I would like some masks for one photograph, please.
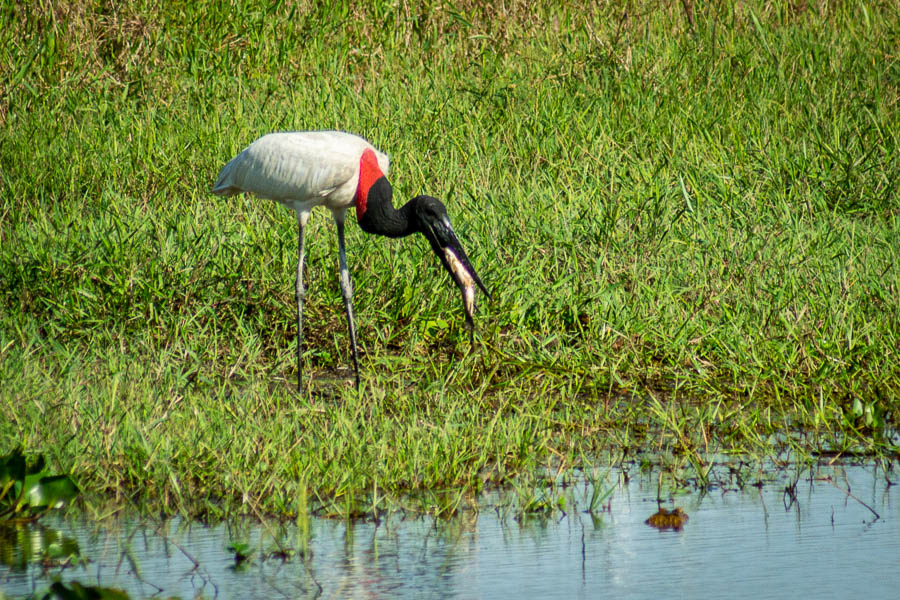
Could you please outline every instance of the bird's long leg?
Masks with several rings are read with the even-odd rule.
[[[305,294],[305,288],[303,282],[303,274],[305,255],[305,230],[309,217],[309,211],[302,211],[298,213],[298,257],[295,289],[295,293],[297,304],[297,338],[296,342],[297,346],[297,387],[298,393],[302,393],[302,356],[303,342],[302,323],[303,309]]]
[[[338,236],[340,271],[340,285],[346,312],[355,372],[355,378],[356,388],[359,389],[360,382],[356,333],[352,302],[353,292],[346,258],[344,228],[344,221],[345,211],[334,213]]]

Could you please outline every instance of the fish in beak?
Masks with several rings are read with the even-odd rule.
[[[418,196],[416,200],[416,216],[420,226],[420,231],[428,240],[432,249],[455,282],[462,294],[467,324],[471,333],[474,329],[475,295],[475,285],[479,287],[489,300],[493,298],[472,266],[466,253],[452,227],[445,207],[439,200],[426,196]]]

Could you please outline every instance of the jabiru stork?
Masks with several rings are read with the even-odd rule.
[[[356,331],[352,302],[353,292],[346,258],[344,229],[346,210],[355,205],[358,223],[364,232],[395,238],[419,233],[425,236],[431,247],[462,293],[466,321],[471,337],[474,329],[475,293],[476,284],[490,300],[491,295],[476,273],[451,225],[445,206],[434,197],[418,195],[397,210],[392,204],[393,190],[386,177],[389,167],[389,158],[362,137],[340,131],[273,132],[256,140],[223,167],[211,192],[226,197],[243,192],[273,200],[296,212],[298,224],[298,255],[295,290],[297,305],[297,389],[302,393],[302,330],[303,308],[306,291],[303,281],[305,231],[312,208],[323,206],[330,210],[337,228],[340,272],[340,285],[346,313],[357,389],[360,384]]]

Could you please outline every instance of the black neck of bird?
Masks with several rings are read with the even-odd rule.
[[[407,236],[418,231],[414,214],[414,206],[415,200],[411,200],[399,209],[395,209],[392,203],[392,188],[385,177],[381,177],[373,184],[368,193],[366,212],[357,220],[364,232],[395,238]]]

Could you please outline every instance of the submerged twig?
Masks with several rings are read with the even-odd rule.
[[[880,520],[880,515],[870,506],[852,493],[849,489],[845,489],[837,485],[837,483],[831,478],[831,482],[834,487],[842,491],[849,497],[853,499],[866,508],[875,516],[875,520]]]

